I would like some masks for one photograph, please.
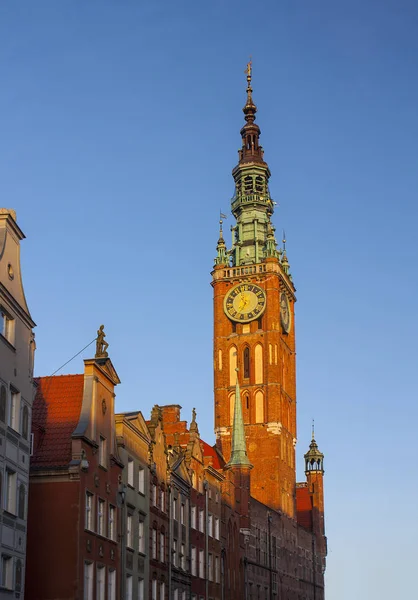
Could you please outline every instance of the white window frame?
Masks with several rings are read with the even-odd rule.
[[[138,472],[138,492],[144,495],[145,495],[145,470],[143,467],[139,467]]]
[[[21,396],[20,392],[11,386],[9,393],[9,403],[8,420],[8,424],[15,432],[20,432],[20,410]]]
[[[104,565],[97,565],[96,572],[96,600],[105,600],[106,569]]]
[[[105,520],[106,512],[105,507],[106,503],[104,499],[98,498],[97,507],[97,533],[102,536],[105,536]]]
[[[213,537],[213,516],[214,515],[210,514],[208,516],[208,536]]]
[[[15,338],[14,334],[15,332],[15,319],[0,305],[0,333],[10,344],[14,346]]]
[[[132,513],[127,515],[126,526],[126,545],[127,547],[132,549],[133,547],[133,530],[132,526],[133,522],[133,517]]]
[[[116,529],[116,507],[110,504],[109,503],[108,514],[108,538],[111,540],[115,541],[116,535],[115,537]]]
[[[220,522],[218,517],[215,517],[215,527],[214,536],[216,540],[219,540],[220,538]]]
[[[114,569],[109,569],[108,572],[108,600],[116,600],[116,570]]]
[[[160,532],[160,536],[159,555],[159,559],[161,563],[165,563],[165,534],[164,532]]]
[[[203,509],[199,509],[199,531],[203,533],[204,533],[204,511]]]
[[[94,530],[94,512],[93,508],[94,504],[93,503],[94,495],[90,492],[86,490],[85,497],[85,529],[92,531]]]
[[[145,554],[145,523],[140,517],[138,525],[138,552]]]
[[[192,576],[197,576],[197,548],[194,546],[192,546],[191,551],[191,572]]]
[[[127,472],[127,483],[130,487],[134,488],[134,461],[133,459],[129,457],[128,459]]]
[[[199,577],[203,579],[205,578],[205,571],[204,566],[205,568],[204,559],[204,551],[203,549],[199,549]]]
[[[93,594],[94,572],[94,566],[93,562],[85,561],[84,564],[84,587],[83,600],[93,600]]]

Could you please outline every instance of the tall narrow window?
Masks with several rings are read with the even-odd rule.
[[[93,530],[93,516],[92,512],[93,500],[93,496],[90,492],[86,492],[85,501],[85,528],[89,530]]]
[[[144,526],[144,522],[141,520],[139,520],[138,531],[138,551],[144,554],[145,554],[145,543]]]
[[[196,547],[192,546],[191,551],[191,574],[194,576],[198,575],[197,574],[197,551]]]
[[[249,347],[245,347],[243,355],[244,373],[244,378],[248,379],[249,377],[250,379],[250,351]]]
[[[25,497],[26,495],[25,491],[25,487],[23,483],[21,483],[19,487],[18,506],[18,514],[19,518],[24,519],[25,517]]]
[[[235,393],[232,393],[230,396],[230,423],[232,426],[233,422],[234,413],[235,399]]]
[[[0,419],[4,424],[6,421],[6,411],[7,393],[6,386],[2,385],[0,385]]]
[[[134,487],[134,463],[133,459],[129,458],[128,459],[128,472],[127,470],[128,476],[128,481],[127,481],[129,486]]]
[[[199,551],[199,577],[203,579],[204,579],[204,555],[204,550],[202,549],[200,550]]]
[[[108,521],[108,535],[109,539],[114,540],[115,540],[115,535],[116,525],[115,521],[116,515],[116,510],[114,506],[109,504]]]
[[[235,386],[236,382],[236,378],[237,372],[236,374],[237,360],[237,350],[235,346],[232,346],[229,351],[229,355],[230,381],[229,385],[231,386]]]
[[[164,563],[165,561],[165,536],[164,532],[161,532],[160,535],[160,562]]]
[[[84,600],[93,600],[93,564],[90,562],[85,562],[84,567]]]
[[[166,583],[162,582],[160,584],[160,600],[165,600],[165,584]]]
[[[128,575],[130,574],[126,575],[126,584],[125,599],[128,600],[132,600],[133,596],[132,597],[133,589],[133,584],[132,586],[133,580],[132,575]]]
[[[116,600],[116,570],[114,569],[109,569],[108,574],[108,600]]]
[[[5,508],[8,512],[12,514],[16,514],[16,492],[17,476],[16,472],[6,469],[6,487],[5,504]]]
[[[133,536],[132,525],[133,519],[132,515],[128,515],[127,517],[126,528],[126,543],[127,547],[132,548],[133,548]]]
[[[139,493],[144,494],[145,494],[145,472],[144,468],[140,467],[138,473],[138,489]]]
[[[24,439],[28,439],[28,431],[29,413],[28,408],[25,404],[23,407],[22,414],[22,435]]]
[[[16,560],[15,569],[15,592],[21,592],[22,584],[22,561],[19,559]]]
[[[157,530],[155,526],[152,531],[152,558],[155,559],[157,558]]]
[[[12,427],[15,431],[19,431],[19,426],[20,404],[20,393],[12,387],[10,390],[9,422],[8,423],[10,427]]]
[[[99,498],[98,500],[97,513],[97,533],[100,535],[104,536],[105,534],[105,501]]]
[[[144,579],[139,579],[138,582],[138,600],[145,600],[145,594]]]
[[[255,383],[257,384],[263,383],[263,349],[261,344],[257,344],[255,348]]]
[[[99,462],[101,466],[106,467],[107,465],[107,455],[106,440],[104,437],[100,436],[99,445]]]
[[[157,580],[154,575],[154,577],[152,581],[152,600],[157,600]]]
[[[96,580],[96,599],[99,600],[105,600],[105,566],[101,565],[97,567]]]
[[[264,397],[262,392],[261,391],[257,391],[255,396],[256,412],[256,423],[263,423],[264,421]]]

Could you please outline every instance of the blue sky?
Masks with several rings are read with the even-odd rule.
[[[14,207],[27,238],[21,247],[25,289],[37,330],[37,374],[47,376],[92,340],[100,323],[105,323],[111,358],[122,380],[117,397],[117,410],[141,409],[146,416],[154,403],[180,403],[187,417],[196,405],[201,433],[212,442],[212,303],[210,277],[218,234],[219,209],[229,212],[245,94],[245,63],[252,54],[254,71],[253,84],[266,159],[272,171],[271,192],[278,205],[274,219],[277,231],[286,230],[288,252],[298,298],[297,310],[299,479],[303,478],[303,455],[309,443],[311,418],[315,416],[317,441],[325,455],[328,546],[327,595],[328,600],[387,600],[412,594],[415,560],[417,476],[416,459],[418,333],[417,224],[418,154],[418,5],[414,0],[332,2],[328,0],[172,2],[129,0],[16,0],[0,3],[0,180],[1,206]],[[79,373],[93,346],[63,370]]]

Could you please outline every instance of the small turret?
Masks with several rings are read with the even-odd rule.
[[[309,451],[304,455],[305,461],[305,471],[306,475],[312,472],[319,472],[324,473],[323,464],[324,455],[320,452],[316,441],[314,437],[314,425],[312,428],[312,439],[310,444]]]

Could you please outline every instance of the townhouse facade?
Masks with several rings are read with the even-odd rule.
[[[0,561],[0,599],[13,597],[23,599],[25,594],[27,523],[32,406],[36,387],[33,378],[35,343],[33,329],[35,325],[30,314],[23,289],[20,256],[20,243],[25,237],[17,223],[15,210],[0,209]]]

